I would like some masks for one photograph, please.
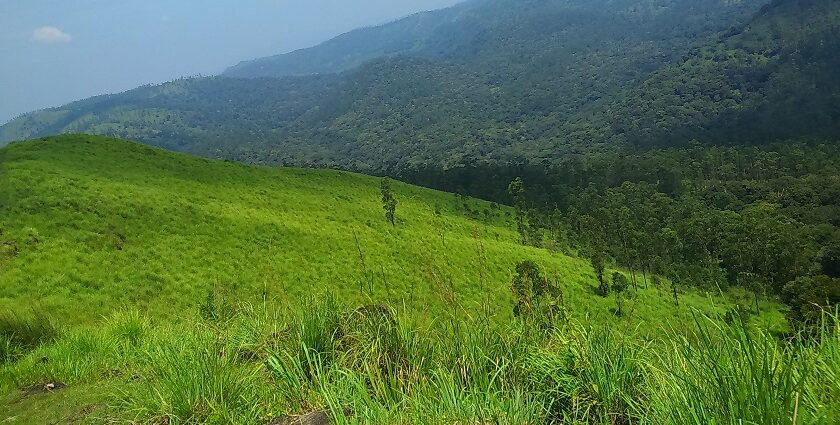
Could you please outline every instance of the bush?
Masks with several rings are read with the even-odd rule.
[[[639,410],[643,396],[645,367],[640,360],[649,352],[644,345],[635,343],[633,338],[626,335],[619,335],[604,329],[590,329],[574,326],[561,333],[556,333],[550,346],[541,350],[528,361],[533,389],[547,401],[547,417],[557,423],[587,423],[610,424],[636,423],[643,413]]]

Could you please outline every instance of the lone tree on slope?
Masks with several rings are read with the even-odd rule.
[[[622,317],[623,313],[623,309],[624,293],[629,285],[628,279],[622,274],[618,272],[615,272],[612,277],[612,290],[615,295],[616,299],[617,309],[617,315]]]
[[[599,284],[598,289],[598,294],[605,297],[609,294],[609,287],[605,279],[604,272],[605,274],[605,263],[604,254],[599,250],[595,250],[590,257],[590,261],[597,278]]]
[[[517,177],[508,185],[508,192],[514,203],[516,214],[517,231],[519,232],[522,244],[527,244],[526,223],[526,211],[527,203],[525,187],[521,177]]]
[[[395,213],[396,209],[397,201],[392,192],[391,187],[390,181],[387,177],[382,180],[381,185],[381,189],[383,208],[385,210],[385,214],[386,220],[390,222],[395,227]]]

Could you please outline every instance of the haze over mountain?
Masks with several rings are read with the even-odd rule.
[[[241,60],[310,46],[357,27],[380,24],[422,10],[430,10],[454,4],[459,0],[359,0],[355,1],[319,0],[302,2],[271,0],[176,2],[160,0],[75,0],[71,2],[54,0],[0,1],[0,54],[6,59],[0,73],[0,124],[31,110],[58,105],[88,96],[122,91],[148,83],[159,83],[183,76],[212,75]]]

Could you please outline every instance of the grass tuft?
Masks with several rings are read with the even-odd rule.
[[[5,362],[13,360],[23,355],[44,343],[52,341],[58,337],[59,331],[50,318],[36,313],[26,316],[8,312],[0,314],[0,362]]]

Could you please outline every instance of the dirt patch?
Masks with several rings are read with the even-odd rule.
[[[49,393],[60,390],[66,388],[66,384],[59,382],[50,382],[48,383],[40,384],[27,387],[21,388],[21,391],[26,395],[33,395],[38,394]]]
[[[294,415],[277,417],[268,422],[267,425],[329,425],[333,424],[329,410],[319,410],[301,415]],[[346,417],[354,416],[353,410],[346,406],[341,409],[341,413]]]

